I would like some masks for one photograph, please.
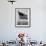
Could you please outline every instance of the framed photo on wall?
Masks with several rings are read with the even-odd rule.
[[[18,27],[30,27],[31,25],[31,9],[29,8],[15,8],[15,26]]]

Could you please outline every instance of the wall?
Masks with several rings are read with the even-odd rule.
[[[46,18],[46,12],[45,14],[46,10],[46,5],[45,7],[46,3],[45,4],[46,1],[44,0],[17,0],[16,4],[15,2],[13,6],[11,3],[7,2],[7,0],[0,0],[0,41],[5,40],[5,41],[8,40],[15,40],[19,32],[24,32],[29,34],[31,38],[31,39],[39,41],[42,40],[44,40],[42,41],[46,40],[45,34],[46,36],[46,30],[45,32],[46,28],[45,29],[46,26],[46,20],[45,22]],[[15,8],[31,8],[31,27],[29,28],[16,28],[15,25]]]

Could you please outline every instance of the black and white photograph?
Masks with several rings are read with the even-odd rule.
[[[30,8],[16,8],[15,11],[15,26],[18,27],[30,27],[30,25],[31,21],[30,23],[31,19],[30,21],[31,17]]]

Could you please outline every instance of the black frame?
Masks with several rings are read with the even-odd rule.
[[[15,8],[15,27],[22,28],[27,28],[31,27],[31,8]],[[16,9],[29,9],[29,26],[16,26]]]

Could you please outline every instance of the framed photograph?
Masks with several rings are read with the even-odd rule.
[[[15,26],[18,27],[30,27],[31,25],[31,9],[29,8],[15,8]]]

